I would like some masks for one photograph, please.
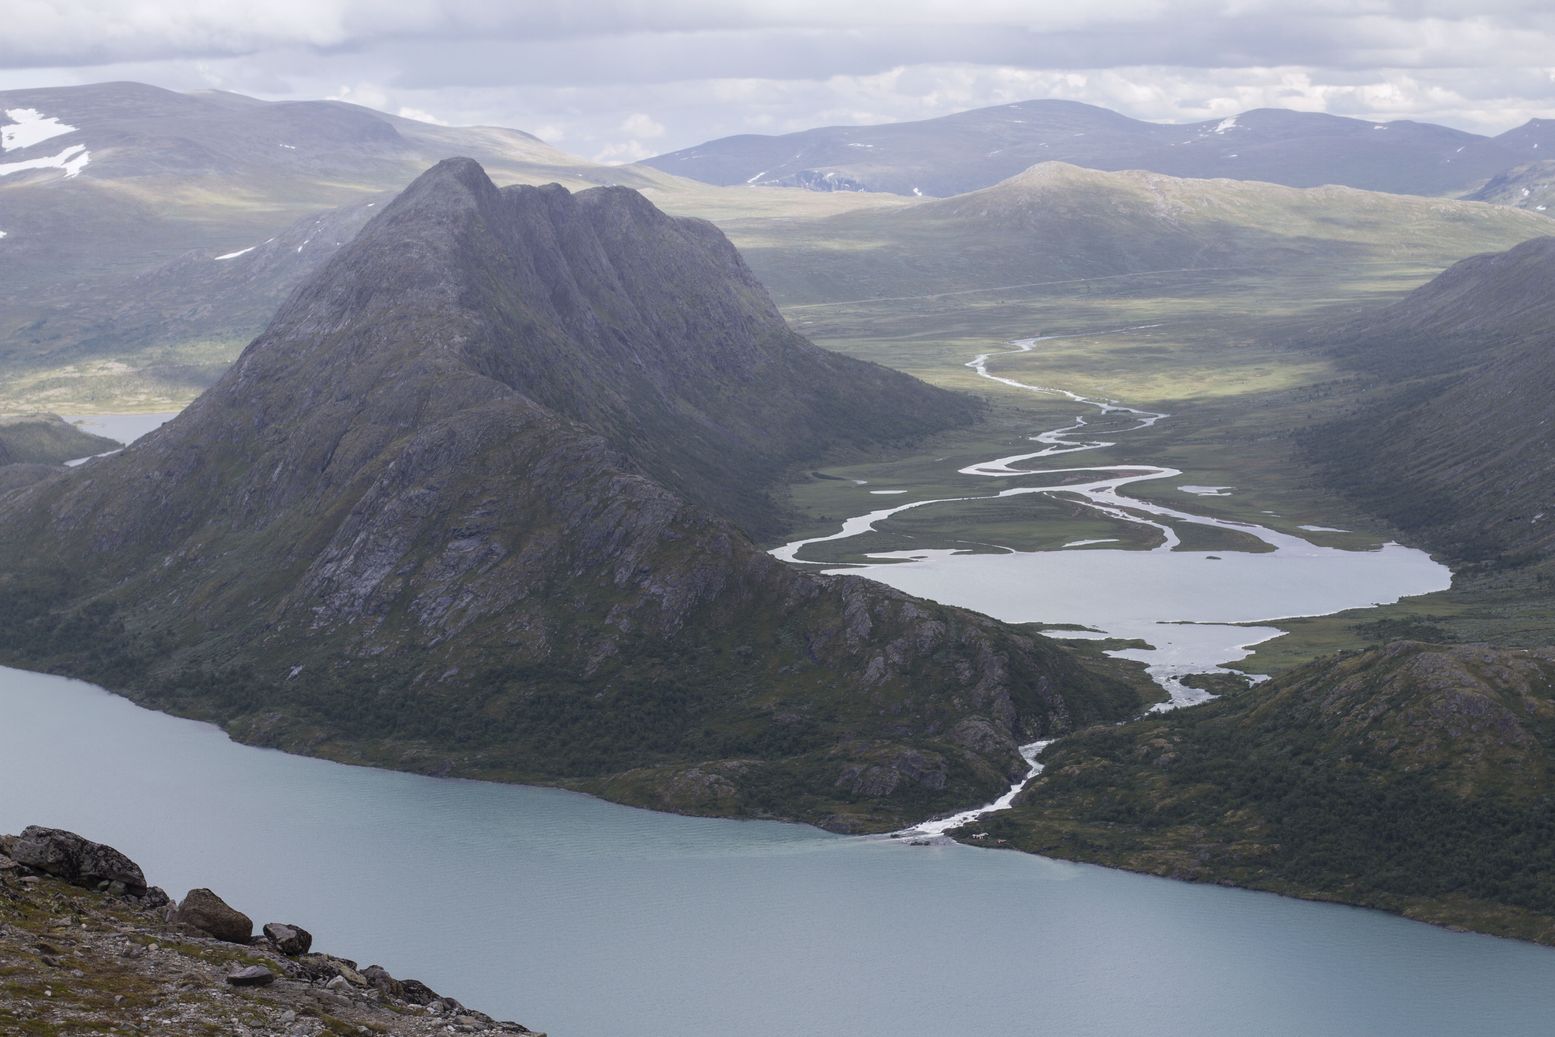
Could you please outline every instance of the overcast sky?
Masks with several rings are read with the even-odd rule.
[[[406,115],[457,124],[496,124],[528,130],[568,150],[602,161],[630,160],[738,132],[776,133],[825,124],[895,121],[1026,99],[1055,97],[1092,102],[1144,119],[1187,122],[1271,105],[1378,119],[1417,118],[1481,132],[1499,132],[1536,116],[1555,115],[1555,4],[1548,0],[1023,0],[786,0],[759,4],[742,0],[389,0],[260,0],[252,5],[211,0],[6,0],[0,19],[0,89],[131,79],[177,89],[221,88],[272,99],[335,97]]]

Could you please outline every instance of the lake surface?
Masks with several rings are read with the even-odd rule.
[[[66,827],[124,850],[173,895],[207,884],[257,921],[293,920],[314,931],[318,948],[419,978],[472,1006],[565,1037],[689,1037],[942,1034],[1361,1035],[1549,1034],[1555,1013],[1555,950],[1425,926],[1373,912],[1169,881],[999,851],[842,837],[795,825],[682,818],[624,808],[570,793],[357,769],[233,744],[214,727],[151,713],[81,682],[0,668],[0,830],[14,832],[30,822]]]
[[[1108,654],[1141,662],[1170,697],[1157,708],[1174,708],[1207,700],[1210,694],[1183,682],[1189,675],[1219,672],[1248,656],[1253,646],[1283,634],[1274,621],[1386,604],[1451,587],[1451,571],[1424,552],[1389,542],[1370,550],[1345,550],[1312,542],[1309,534],[1346,531],[1308,524],[1297,527],[1305,537],[1257,523],[1219,518],[1129,495],[1132,488],[1185,476],[1181,470],[1142,461],[1079,466],[1049,459],[1118,447],[1117,438],[1150,429],[1172,416],[997,374],[998,359],[1037,353],[1053,336],[1015,340],[1009,349],[979,354],[966,365],[987,380],[1043,397],[1068,399],[1080,410],[1067,424],[1030,435],[1034,449],[961,467],[956,474],[969,477],[966,496],[905,501],[846,519],[836,533],[793,541],[771,552],[780,559],[803,563],[811,545],[838,544],[883,529],[899,513],[931,513],[935,507],[1039,494],[1059,499],[1117,523],[1149,529],[1156,545],[1148,550],[1103,547],[1116,538],[1077,540],[1058,550],[1026,551],[984,543],[980,548],[879,551],[858,555],[848,567],[827,570],[864,576],[937,602],[970,608],[1010,623],[1079,624],[1089,631],[1052,633],[1056,638],[1106,637],[1147,643]],[[1182,532],[1194,526],[1232,535],[1254,549],[1183,550]],[[1187,498],[1230,496],[1230,487],[1178,484]],[[995,479],[1005,488],[983,493],[972,484]]]

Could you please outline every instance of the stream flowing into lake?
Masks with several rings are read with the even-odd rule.
[[[946,843],[916,848],[789,824],[682,817],[637,810],[562,791],[430,777],[343,765],[235,744],[213,726],[151,712],[82,682],[0,667],[0,833],[37,823],[66,827],[123,849],[174,896],[207,885],[257,921],[295,921],[315,933],[315,947],[417,978],[471,1006],[564,1037],[744,1037],[1034,1034],[1211,1037],[1545,1035],[1555,1014],[1555,950],[1445,930],[1379,913]]]
[[[1225,667],[1248,656],[1255,645],[1284,633],[1273,622],[1384,604],[1450,587],[1451,572],[1424,552],[1389,542],[1374,550],[1344,550],[1259,524],[1218,518],[1128,495],[1128,487],[1184,477],[1180,469],[1146,463],[1122,463],[1083,467],[1042,467],[1042,460],[1118,446],[1118,438],[1153,427],[1171,416],[997,374],[990,367],[999,357],[1030,354],[1051,336],[1016,340],[1008,350],[979,354],[966,365],[986,379],[1039,396],[1065,398],[1087,409],[1068,424],[1029,437],[1039,448],[964,466],[957,474],[1019,482],[993,493],[908,501],[847,519],[835,533],[793,541],[771,552],[780,559],[803,563],[805,548],[844,541],[876,531],[896,514],[937,506],[1041,494],[1068,501],[1108,519],[1152,530],[1157,542],[1150,550],[1104,547],[1113,540],[1083,540],[1059,550],[1023,551],[1011,548],[900,550],[865,554],[868,561],[824,570],[867,577],[923,598],[976,610],[1007,622],[1081,625],[1086,631],[1049,631],[1057,638],[1113,638],[1149,644],[1110,651],[1110,655],[1141,662],[1169,696],[1156,710],[1195,704],[1213,696],[1184,682],[1191,675],[1232,672]],[[1184,549],[1176,524],[1198,525],[1240,534],[1262,545],[1258,551]],[[1225,487],[1179,486],[1188,496],[1225,496]],[[943,819],[913,828],[911,834],[938,835],[949,829]],[[992,804],[957,816],[963,823],[995,808]],[[1031,772],[1015,789],[1041,770],[1034,760]]]

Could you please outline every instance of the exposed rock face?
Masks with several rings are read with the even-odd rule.
[[[247,944],[252,937],[253,923],[248,916],[231,907],[211,890],[204,888],[191,889],[172,916],[174,922],[188,925],[218,939],[229,942]]]
[[[77,884],[120,883],[129,892],[142,895],[147,889],[145,878],[140,868],[119,851],[64,830],[29,826],[18,836],[8,841],[5,848],[8,856],[17,863]]]
[[[728,242],[705,222],[668,218],[630,190],[496,189],[474,162],[450,159],[420,178],[298,292],[220,382],[179,417],[120,454],[0,496],[0,656],[97,678],[153,704],[221,720],[236,737],[264,744],[433,772],[558,782],[673,809],[851,820],[872,828],[987,799],[1024,768],[1015,745],[1136,709],[1135,689],[1087,670],[1051,641],[964,611],[931,605],[864,580],[803,574],[760,551],[736,523],[759,527],[766,481],[790,461],[842,443],[884,443],[969,418],[966,401],[892,372],[825,353],[789,332]],[[880,765],[891,773],[840,783],[843,774]],[[963,737],[969,717],[989,725],[984,737]]]

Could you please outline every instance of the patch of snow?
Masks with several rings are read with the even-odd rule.
[[[898,495],[907,493],[909,491],[897,489],[899,490],[879,490],[867,491],[872,494],[877,495]]]
[[[3,114],[12,121],[12,125],[0,126],[0,151],[23,149],[64,134],[76,131],[76,127],[64,123],[54,117],[46,117],[36,110],[29,108],[7,109]]]
[[[1465,148],[1465,146],[1459,146],[1461,147],[1457,148],[1455,153],[1461,153]]]
[[[259,246],[250,246],[250,247],[214,257],[214,261],[221,261],[228,260],[240,257],[253,251]]]
[[[1223,134],[1237,127],[1237,116],[1232,116],[1223,120],[1211,131],[1218,134]]]
[[[72,145],[55,155],[44,158],[18,161],[10,163],[0,163],[0,176],[30,170],[55,168],[63,170],[66,178],[74,178],[90,162],[90,153],[84,145]]]
[[[1311,532],[1346,533],[1351,531],[1334,527],[1307,524],[1298,526],[1300,530]]]
[[[920,197],[924,196],[922,190],[916,186],[912,188],[914,196]]]
[[[1238,153],[1231,153],[1226,156],[1227,158],[1234,159],[1239,157]]]
[[[295,146],[289,144],[281,143],[278,146],[284,149],[291,150],[297,150]]]
[[[1110,539],[1084,539],[1070,542],[1063,545],[1063,548],[1074,548],[1094,545],[1120,542],[1117,538]]]
[[[1390,128],[1386,125],[1378,124],[1373,126],[1373,130],[1386,130]]]
[[[1224,486],[1180,485],[1176,488],[1181,492],[1199,496],[1214,496],[1219,497],[1230,496],[1231,486]]]
[[[7,232],[0,229],[0,240],[7,236]]]
[[[763,170],[747,179],[746,184],[755,184],[764,176],[767,170]]]
[[[1535,207],[1535,211],[1543,212],[1547,210],[1547,205],[1542,204]]]

